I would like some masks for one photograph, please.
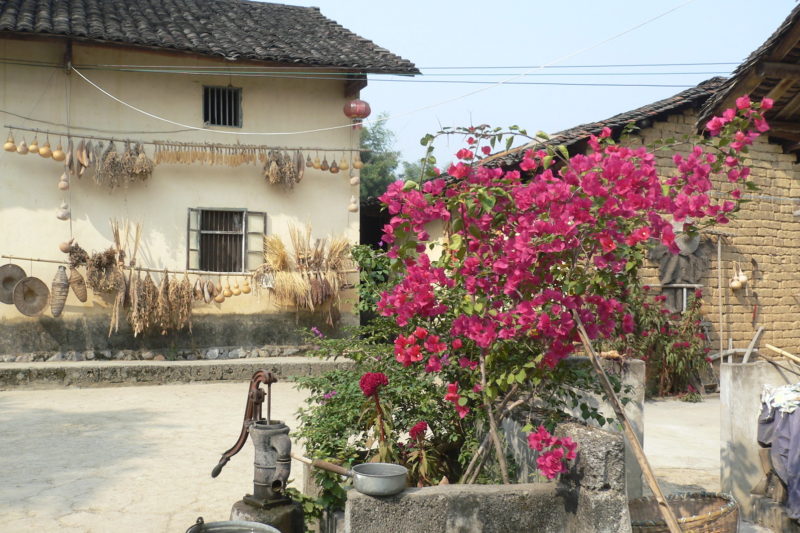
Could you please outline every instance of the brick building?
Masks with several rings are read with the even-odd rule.
[[[667,261],[650,261],[642,273],[643,281],[668,293],[672,306],[680,310],[684,292],[696,285],[703,288],[703,312],[710,325],[712,346],[726,349],[730,343],[737,348],[746,348],[760,326],[764,328],[761,344],[767,343],[800,354],[800,183],[800,170],[797,164],[800,145],[800,11],[799,5],[768,40],[748,57],[729,79],[713,78],[674,96],[604,120],[578,126],[553,135],[550,142],[565,145],[572,154],[586,151],[588,135],[599,133],[605,127],[611,128],[616,139],[621,140],[624,127],[632,124],[639,128],[621,142],[636,144],[697,134],[710,117],[733,105],[736,97],[749,93],[755,101],[767,96],[775,100],[775,107],[765,115],[773,129],[755,141],[748,154],[753,178],[760,190],[742,196],[749,200],[731,223],[703,233],[699,239],[685,243],[683,269]],[[503,166],[514,167],[529,146],[523,146],[494,158]],[[745,288],[734,290],[728,285],[739,267],[749,278]],[[657,153],[659,166],[665,172],[672,172],[671,152]],[[728,183],[717,182],[713,194],[724,195],[733,187]]]

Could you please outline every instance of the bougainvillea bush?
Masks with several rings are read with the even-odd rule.
[[[625,300],[627,272],[636,268],[642,245],[655,238],[676,253],[674,223],[683,223],[683,231],[692,233],[707,225],[726,223],[737,209],[744,189],[755,187],[741,156],[767,126],[762,113],[773,105],[770,99],[755,104],[745,95],[730,109],[707,123],[708,136],[685,140],[683,153],[674,153],[672,170],[659,173],[653,149],[615,144],[608,128],[589,139],[587,153],[570,156],[564,146],[527,149],[517,171],[481,164],[480,154],[489,154],[493,129],[467,128],[466,144],[443,178],[423,183],[395,182],[381,198],[392,217],[383,232],[389,256],[402,279],[377,302],[382,315],[393,318],[402,331],[395,340],[395,360],[404,366],[418,365],[433,373],[458,368],[458,379],[443,378],[444,397],[462,418],[473,410],[485,410],[491,428],[493,424],[492,402],[512,384],[542,378],[541,369],[551,369],[576,350],[579,339],[576,326],[582,322],[590,339],[607,339],[633,331],[635,320]],[[433,222],[445,223],[447,230],[440,257],[434,260],[426,251],[431,240],[426,228]],[[732,183],[728,199],[710,195],[713,179]],[[498,460],[502,461],[499,441],[495,438]]]
[[[635,332],[636,320],[628,303],[629,281],[644,258],[644,246],[654,239],[676,250],[673,223],[684,223],[683,231],[692,232],[706,225],[724,223],[737,211],[743,191],[753,187],[741,156],[766,127],[762,113],[772,105],[768,99],[756,104],[744,97],[737,100],[737,108],[709,121],[709,136],[684,140],[668,174],[656,170],[654,148],[615,144],[608,129],[589,139],[589,152],[570,156],[567,150],[544,140],[525,152],[517,170],[497,169],[481,159],[509,134],[486,126],[449,130],[446,134],[463,134],[467,145],[457,153],[457,161],[434,179],[393,183],[381,198],[392,218],[383,231],[391,272],[376,305],[381,317],[349,339],[320,341],[319,355],[337,354],[354,362],[352,367],[300,383],[311,391],[310,406],[302,411],[300,433],[310,454],[347,463],[387,458],[408,465],[414,484],[508,480],[511,468],[497,426],[512,395],[529,392],[550,415],[532,421],[528,443],[539,455],[540,474],[553,479],[578,452],[573,441],[552,436],[557,414],[577,405],[581,388],[596,390],[591,375],[559,362],[577,350],[577,324],[582,322],[591,339],[608,341]],[[343,498],[336,480],[323,473],[315,473],[331,499]],[[496,459],[480,477],[480,452],[490,440]],[[730,196],[723,199],[709,194],[715,178],[730,183]],[[445,225],[445,238],[433,242],[427,230],[434,222]],[[588,408],[583,416],[606,420]]]

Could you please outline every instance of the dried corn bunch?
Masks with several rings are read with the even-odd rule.
[[[114,274],[118,271],[117,262],[116,248],[110,247],[106,251],[93,254],[89,259],[87,267],[87,284],[94,292],[106,292],[108,293],[117,291],[117,280]]]
[[[172,326],[172,312],[170,300],[170,281],[168,271],[165,269],[158,291],[157,301],[155,309],[155,319],[153,325],[160,329],[162,335],[166,335]]]

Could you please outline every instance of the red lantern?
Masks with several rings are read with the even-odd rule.
[[[368,117],[371,113],[371,109],[368,103],[359,99],[355,99],[345,104],[343,111],[348,118],[360,120]]]

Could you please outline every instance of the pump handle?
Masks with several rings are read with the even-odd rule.
[[[216,478],[221,472],[223,467],[227,464],[231,457],[238,453],[246,443],[251,424],[261,419],[262,411],[262,406],[265,395],[264,391],[260,389],[260,384],[265,384],[269,387],[273,383],[277,382],[277,377],[271,372],[262,369],[254,373],[249,384],[248,395],[244,417],[241,431],[235,444],[223,454],[219,462],[212,471],[212,478]]]

